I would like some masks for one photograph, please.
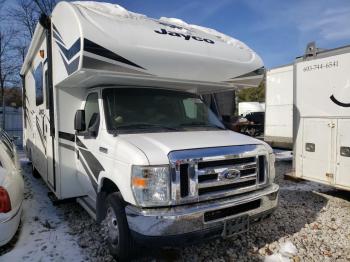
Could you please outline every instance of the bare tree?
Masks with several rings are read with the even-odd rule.
[[[18,80],[17,73],[19,69],[19,64],[17,60],[17,55],[15,51],[14,53],[13,45],[15,42],[16,35],[17,33],[14,27],[4,19],[3,10],[4,3],[7,1],[3,0],[0,0],[0,82],[1,104],[3,109],[2,126],[4,128],[5,119],[4,115],[5,115],[4,109],[5,103],[5,88],[16,86],[18,84]]]
[[[37,24],[41,14],[44,13],[50,15],[57,2],[56,0],[17,0],[17,4],[12,7],[8,10],[8,14],[9,18],[15,22],[18,26],[25,34],[23,35],[28,43],[33,36]],[[5,0],[0,0],[1,2]]]
[[[38,19],[39,19],[40,13],[37,6],[34,1],[26,0],[18,0],[17,5],[16,5],[8,10],[8,15],[10,19],[14,21],[20,29],[24,30],[27,39],[31,39],[33,36]]]
[[[20,80],[19,76],[20,72],[20,66],[24,61],[29,44],[34,34],[35,29],[41,14],[43,13],[50,15],[53,9],[59,0],[16,0],[16,4],[13,5],[5,10],[1,10],[6,0],[0,0],[0,88],[2,105],[6,105],[5,96],[5,88],[8,88],[16,86],[20,86]],[[3,124],[4,122],[4,116],[3,118]]]
[[[18,35],[14,44],[13,43],[13,48],[17,55],[18,55],[18,59],[21,64],[24,62],[26,54],[28,50],[28,41],[27,41],[25,36],[18,34]]]
[[[48,15],[52,13],[53,8],[54,8],[58,1],[54,0],[34,0],[35,3],[42,13],[48,14]]]
[[[19,64],[17,58],[17,54],[14,52],[13,47],[14,40],[16,36],[16,32],[12,29],[0,27],[0,86],[2,102],[3,109],[5,104],[5,98],[4,93],[6,88],[16,85],[18,81],[17,73],[19,69]],[[2,127],[4,127],[4,118],[3,116]]]

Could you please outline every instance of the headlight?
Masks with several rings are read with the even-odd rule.
[[[131,183],[135,199],[139,205],[144,206],[160,206],[169,204],[170,198],[170,181],[169,166],[132,166],[132,174]]]

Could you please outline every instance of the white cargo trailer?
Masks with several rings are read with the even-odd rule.
[[[272,69],[266,71],[266,76],[265,120],[264,136],[264,140],[272,146],[289,149],[293,149],[293,65],[287,65]]]
[[[294,66],[294,92],[294,137],[295,141],[294,158],[295,176],[305,179],[331,185],[343,189],[350,190],[350,72],[350,46],[343,47],[325,51],[321,51],[316,48],[314,44],[310,44],[305,55],[297,59]]]
[[[225,129],[213,112],[202,102],[201,95],[251,86],[258,86],[264,75],[263,62],[257,54],[243,43],[214,30],[188,24],[172,19],[157,20],[129,12],[117,5],[94,2],[60,2],[55,8],[51,17],[43,16],[35,31],[30,47],[21,71],[24,81],[24,141],[26,152],[32,160],[34,173],[39,173],[58,199],[75,198],[107,231],[112,254],[126,260],[132,251],[133,240],[146,245],[156,242],[166,245],[177,243],[188,243],[205,238],[225,236],[247,231],[249,224],[267,217],[278,204],[278,185],[274,184],[274,156],[271,149],[266,143]]]

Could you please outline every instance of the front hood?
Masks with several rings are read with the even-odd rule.
[[[133,134],[129,134],[119,135],[119,138],[124,140],[129,143],[132,144],[144,152],[149,161],[150,165],[166,164],[169,162],[168,157],[169,152],[179,150],[216,147],[233,146],[237,145],[258,144],[265,144],[264,142],[235,132],[224,130],[226,131],[202,131],[180,132],[153,133]]]

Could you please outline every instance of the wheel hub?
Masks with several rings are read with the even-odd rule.
[[[119,243],[119,233],[118,222],[115,214],[112,208],[110,206],[107,210],[106,218],[105,219],[105,223],[108,237],[112,245],[117,246]]]

